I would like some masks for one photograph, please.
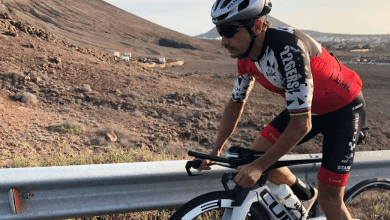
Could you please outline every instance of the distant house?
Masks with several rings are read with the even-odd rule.
[[[349,51],[352,52],[364,52],[362,53],[368,52],[371,50],[369,49],[353,49]]]
[[[128,56],[122,56],[122,60],[129,61],[130,59],[130,57]]]
[[[120,57],[120,52],[114,52],[114,57]]]

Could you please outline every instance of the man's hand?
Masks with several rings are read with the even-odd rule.
[[[243,187],[248,188],[252,187],[260,178],[263,172],[260,167],[256,164],[252,163],[246,165],[238,167],[237,169],[238,173],[234,179],[234,182],[239,185]]]
[[[203,161],[202,159],[202,164],[199,166],[198,171],[206,170],[210,170],[211,168],[210,166],[216,163],[209,160],[205,159]]]

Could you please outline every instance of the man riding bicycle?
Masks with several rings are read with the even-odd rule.
[[[362,91],[362,82],[357,73],[347,68],[317,42],[302,32],[291,27],[281,28],[272,28],[267,16],[271,9],[270,0],[217,0],[212,7],[212,20],[222,38],[222,45],[228,50],[232,57],[238,59],[238,76],[233,89],[232,96],[224,111],[218,136],[212,154],[219,156],[224,145],[234,131],[242,114],[246,101],[256,81],[269,90],[279,94],[286,100],[287,108],[271,121],[255,140],[251,146],[255,150],[266,151],[265,155],[250,164],[238,168],[238,174],[234,180],[236,184],[245,187],[251,187],[260,177],[263,171],[296,146],[312,138],[319,133],[323,133],[323,160],[318,177],[318,200],[326,217],[333,220],[352,219],[343,202],[343,196],[353,161],[356,143],[366,117],[366,109]],[[270,172],[268,180],[278,185],[283,184],[288,184],[309,211],[317,197],[317,191],[307,186],[294,175],[286,166]],[[204,160],[199,170],[210,169],[210,161]]]

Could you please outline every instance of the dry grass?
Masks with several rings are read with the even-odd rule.
[[[64,143],[57,147],[33,156],[15,155],[9,155],[8,158],[0,158],[0,160],[11,160],[11,166],[15,168],[20,167],[39,167],[56,166],[73,165],[96,164],[119,163],[137,162],[158,161],[181,159],[169,154],[165,151],[158,153],[151,151],[147,148],[142,148],[126,150],[119,148],[112,148],[106,152],[100,152],[98,153],[91,150],[83,152],[79,151]],[[122,220],[126,219],[137,220],[166,220],[173,214],[173,210],[155,210],[151,211],[131,213],[110,215],[89,217],[77,218],[74,220]],[[27,149],[31,149],[28,144],[20,142],[19,145]]]
[[[390,194],[389,190],[374,188],[375,189],[368,190],[363,192],[354,198],[347,206],[347,207],[353,218],[356,218],[364,220],[386,220],[390,219]]]
[[[102,216],[86,217],[82,218],[70,219],[68,220],[168,220],[170,217],[174,212],[174,210],[164,210],[158,211],[160,210],[155,210],[153,211],[149,211],[133,213],[121,214],[110,215]]]
[[[126,149],[126,150],[119,148],[109,148],[109,150],[102,152],[97,152],[90,150],[82,152],[75,148],[64,143],[59,146],[54,148],[51,148],[39,154],[34,154],[30,156],[10,154],[8,158],[1,158],[4,159],[10,159],[12,163],[11,167],[15,168],[18,167],[36,167],[59,166],[95,164],[122,163],[156,161],[162,161],[179,159],[183,159],[169,154],[165,151],[158,153],[153,152],[146,148]],[[23,148],[30,149],[28,145],[24,143],[19,143],[19,145],[23,145]],[[35,150],[31,148],[31,152]]]

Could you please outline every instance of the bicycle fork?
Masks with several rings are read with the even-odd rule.
[[[296,220],[276,196],[272,194],[268,186],[264,184],[265,185],[260,186],[258,182],[251,189],[243,188],[237,185],[234,190],[236,192],[234,204],[231,204],[232,209],[225,209],[225,211],[222,220],[239,219],[245,219],[246,215],[248,214],[253,203],[256,202],[260,203],[268,213],[274,220]],[[222,178],[221,181],[226,191],[230,190],[227,184],[231,179],[232,181],[237,173],[225,173]],[[265,182],[266,178],[266,175],[264,175],[260,182]]]
[[[257,194],[253,191],[243,189],[241,190],[237,190],[236,200],[230,206],[234,208],[226,209],[225,208],[224,213],[222,219],[223,220],[227,220],[244,219],[247,215],[253,202],[257,202]]]

